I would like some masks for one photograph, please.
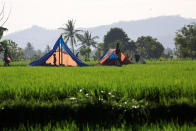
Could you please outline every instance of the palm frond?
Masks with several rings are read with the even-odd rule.
[[[62,27],[61,27],[57,29],[66,30],[66,28]]]
[[[98,36],[94,36],[94,37],[91,38],[93,39],[99,39],[99,37]]]

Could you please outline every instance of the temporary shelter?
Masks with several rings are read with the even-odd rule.
[[[119,60],[121,60],[121,64],[130,64],[133,62],[130,60],[121,52],[121,58],[119,59],[118,56],[116,53],[116,49],[109,49],[108,51],[104,53],[104,54],[100,59],[99,63],[97,64],[106,65],[119,65],[120,63],[120,61]]]
[[[42,66],[40,65],[46,66],[50,66],[50,65],[52,66],[56,64],[56,66],[62,65],[65,66],[88,66],[88,65],[84,63],[76,57],[64,42],[62,36],[60,36],[58,40],[56,42],[52,50],[50,51],[45,55],[38,60],[35,61],[29,64],[31,66]],[[56,61],[55,63],[53,62]]]

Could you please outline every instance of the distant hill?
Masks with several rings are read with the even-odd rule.
[[[175,36],[175,32],[181,28],[185,25],[195,22],[196,22],[196,19],[192,19],[184,18],[180,16],[159,16],[161,17],[150,18],[141,20],[133,21],[123,21],[111,24],[112,25],[107,25],[99,26],[91,28],[86,28],[86,30],[88,30],[94,35],[96,35],[100,37],[99,42],[103,41],[103,38],[106,33],[113,27],[119,27],[123,29],[128,35],[131,39],[135,40],[140,36],[144,35],[145,36],[149,35],[154,37],[158,39],[165,47],[174,48],[174,42],[173,40]],[[19,44],[19,46],[23,48],[25,47],[27,42],[28,42],[32,43],[35,48],[38,49],[44,50],[47,44],[51,46],[52,47],[59,36],[61,32],[60,30],[48,30],[44,28],[37,26],[32,26],[31,28],[21,31],[16,32],[8,35],[3,38],[4,39],[10,39],[14,41]],[[81,28],[84,29],[85,31],[85,28]]]
[[[25,48],[26,45],[29,41],[33,46],[34,48],[44,50],[46,47],[46,45],[50,45],[52,47],[58,38],[60,34],[60,30],[50,30],[37,26],[32,26],[32,27],[27,29],[10,34],[3,37],[3,39],[10,39],[16,42],[19,46],[20,47]]]

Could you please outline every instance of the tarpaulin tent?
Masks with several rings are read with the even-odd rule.
[[[76,57],[64,42],[62,36],[60,36],[58,40],[56,42],[52,50],[50,51],[45,55],[38,60],[35,61],[29,64],[30,66],[34,66],[49,65],[55,65],[54,62],[54,56],[52,55],[56,54],[56,65],[59,66],[57,65],[72,66],[88,66],[88,65],[84,63]],[[63,47],[64,51],[62,49]]]
[[[120,61],[121,59],[121,64],[130,64],[133,62],[130,60],[121,52],[121,58],[118,58],[118,55],[116,53],[116,49],[109,49],[108,51],[104,53],[104,54],[100,59],[99,63],[97,64],[106,65],[119,65],[120,63],[119,59]]]

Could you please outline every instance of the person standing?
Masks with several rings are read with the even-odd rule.
[[[138,63],[140,59],[140,55],[136,53],[135,55],[135,59],[137,63]]]
[[[117,63],[121,65],[120,66],[122,65],[121,56],[121,52],[119,47],[119,43],[117,43],[116,48],[116,54],[118,58],[119,63]]]
[[[53,62],[56,67],[56,54],[53,54]]]
[[[8,55],[8,49],[6,48],[4,52],[4,66],[9,66],[9,64],[11,60],[11,59]]]

